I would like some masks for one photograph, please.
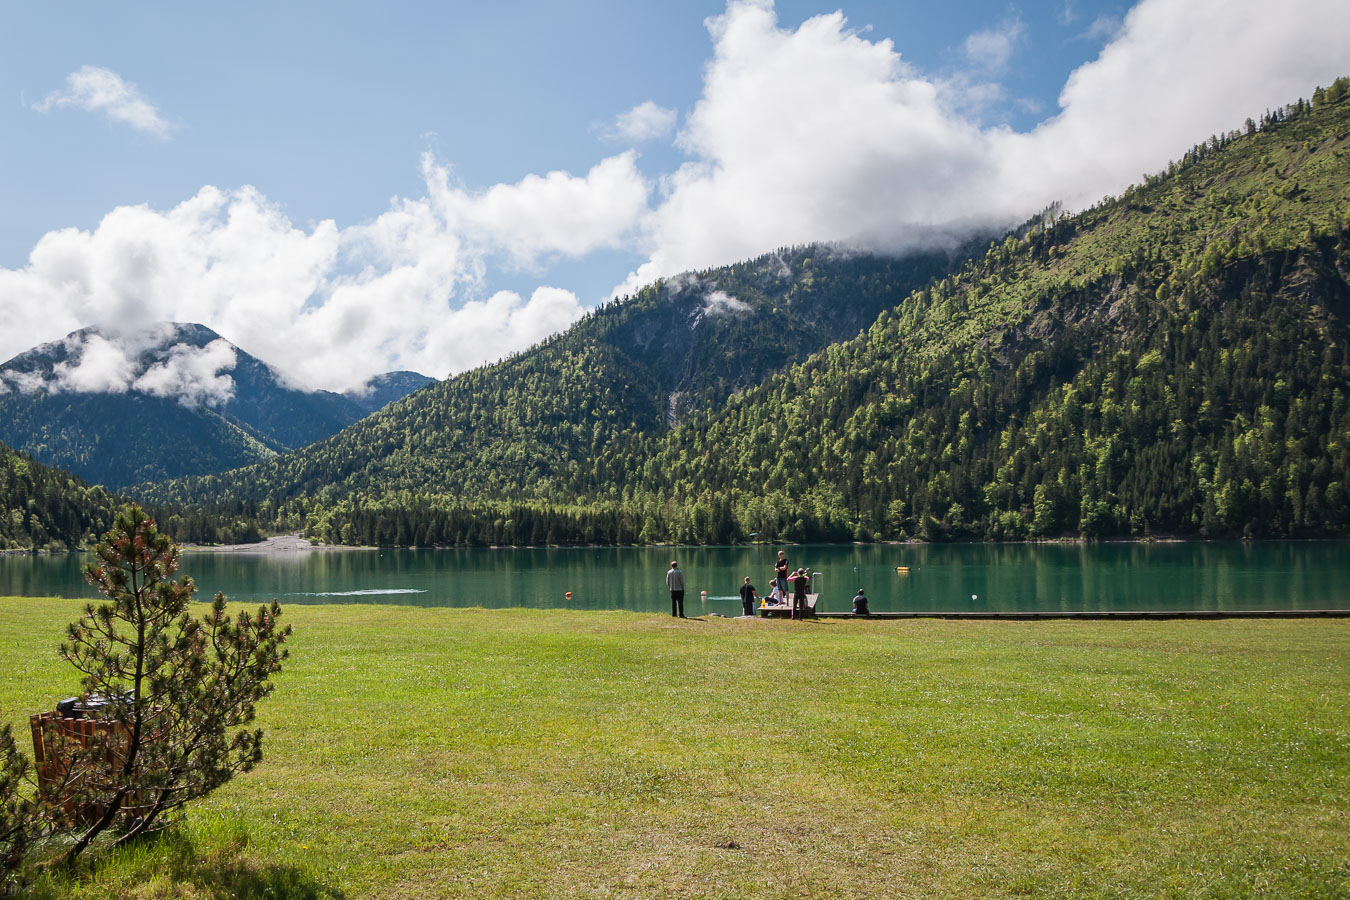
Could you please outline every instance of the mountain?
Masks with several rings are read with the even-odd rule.
[[[431,384],[435,383],[436,379],[412,371],[400,370],[374,376],[362,389],[344,392],[341,396],[345,398],[367,414],[374,412],[388,404]]]
[[[25,549],[72,549],[78,546],[90,546],[109,528],[119,501],[106,491],[59,470],[50,468],[0,443],[0,550]],[[20,586],[10,586],[9,591],[23,592]]]
[[[1350,534],[1350,102],[1342,84],[1335,100],[1322,93],[1316,109],[1303,102],[1196,148],[1165,173],[1072,218],[1054,218],[997,243],[966,270],[913,294],[856,340],[840,344],[641,451],[644,488],[656,496],[684,498],[691,512],[671,531],[678,540],[706,536],[716,523],[719,503],[730,503],[730,536],[752,531],[797,539],[1006,538],[1172,534],[1215,536],[1317,536]],[[605,482],[601,453],[581,491]]]
[[[287,387],[271,368],[201,325],[165,323],[149,329],[124,334],[89,327],[14,357],[0,367],[0,440],[50,465],[60,466],[93,482],[120,487],[134,482],[225,470],[252,463],[323,438],[366,415],[373,403],[415,388],[422,377],[412,373],[392,373],[365,394],[346,396],[324,391],[310,392]]]
[[[1329,89],[1197,146],[1159,175],[1072,217],[1050,211],[1002,238],[952,274],[936,266],[806,248],[654,285],[526,353],[435,386],[309,448],[233,473],[163,486],[150,494],[168,499],[248,498],[308,519],[312,532],[354,543],[724,542],[747,539],[1020,538],[1117,535],[1312,536],[1350,533],[1350,84],[1343,78]],[[824,329],[842,307],[869,326],[851,337],[855,319]]]
[[[222,497],[257,501],[311,495],[333,498],[358,493],[435,490],[470,496],[547,496],[561,492],[602,447],[667,432],[674,423],[713,407],[827,345],[856,334],[912,290],[949,271],[954,260],[945,252],[890,258],[817,246],[779,251],[746,263],[668,279],[591,313],[567,331],[511,358],[435,384],[312,446],[236,472],[136,490],[143,496],[209,504]]]
[[[93,547],[111,525],[115,513],[126,502],[102,487],[88,483],[72,474],[43,464],[0,443],[0,550],[65,550]],[[147,510],[158,522],[161,531],[176,541],[229,544],[261,540],[254,513],[242,505],[223,505],[207,510],[191,510],[170,506],[147,506]],[[22,585],[11,585],[7,589],[22,594],[28,592]]]

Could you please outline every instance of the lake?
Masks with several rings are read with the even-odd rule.
[[[819,571],[820,609],[846,611],[858,586],[867,590],[874,611],[1057,611],[1279,609],[1350,609],[1350,543],[1339,541],[1054,544],[814,545],[784,547],[793,567],[808,566]],[[686,613],[739,615],[737,591],[744,575],[764,591],[778,547],[756,547],[389,550],[363,549],[264,553],[192,551],[184,553],[181,573],[195,577],[203,601],[222,589],[231,599],[258,603],[276,597],[284,603],[383,603],[457,607],[475,606],[670,611],[663,576],[672,558],[678,558],[688,580]],[[89,554],[0,555],[0,596],[97,596],[80,575]]]

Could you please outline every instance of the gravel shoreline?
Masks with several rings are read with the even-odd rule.
[[[320,543],[314,544],[300,534],[296,533],[272,537],[258,543],[222,545],[182,544],[181,549],[186,552],[247,553],[285,553],[361,549],[347,546]]]

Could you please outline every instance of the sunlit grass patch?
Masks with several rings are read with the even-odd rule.
[[[1350,623],[1282,621],[1079,623],[670,621],[668,617],[610,613],[295,606],[285,613],[296,629],[290,663],[260,715],[268,734],[263,764],[192,809],[177,829],[157,840],[100,859],[72,880],[47,876],[34,883],[39,896],[731,897],[942,896],[1345,896],[1350,882],[1350,699]],[[53,651],[75,601],[0,599],[0,711],[16,727],[77,687]]]

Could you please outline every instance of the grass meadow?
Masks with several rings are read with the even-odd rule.
[[[368,605],[291,606],[291,659],[259,716],[267,735],[263,765],[193,806],[172,830],[123,851],[97,854],[74,873],[30,873],[26,891],[36,897],[720,897],[1350,897],[1350,621],[1038,622],[680,620],[622,612],[430,609]],[[27,717],[78,691],[75,674],[54,652],[80,601],[0,597],[0,718],[27,736]]]

